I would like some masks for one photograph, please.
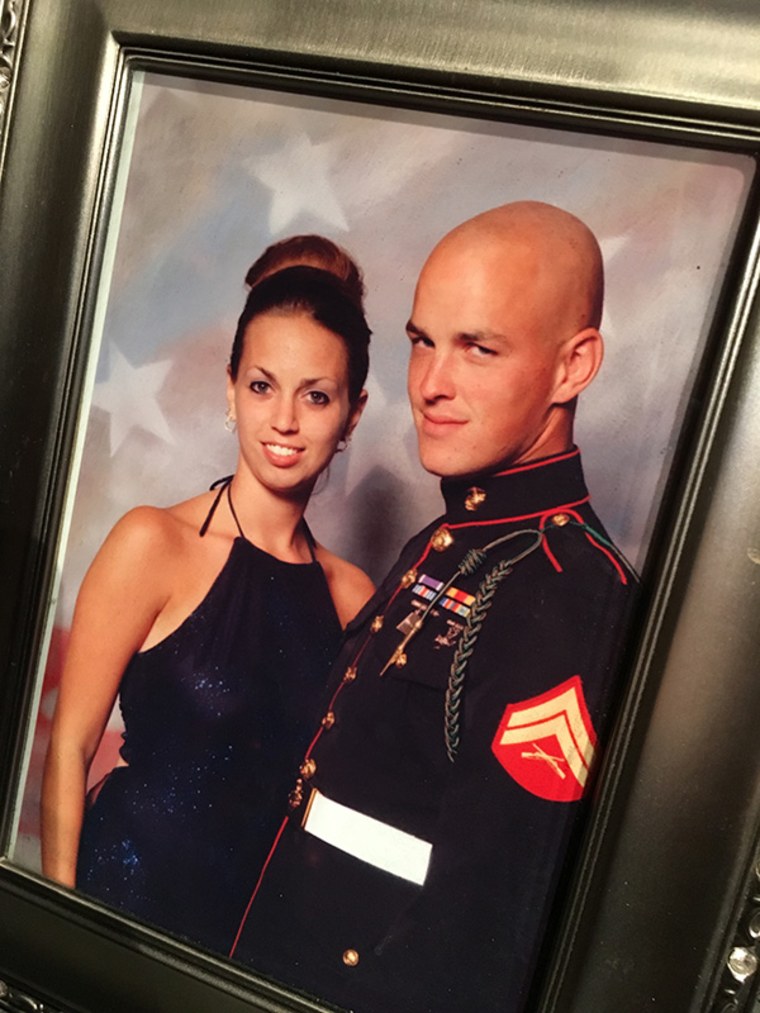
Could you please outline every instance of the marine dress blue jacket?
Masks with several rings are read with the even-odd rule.
[[[346,631],[321,723],[294,780],[289,813],[250,903],[232,956],[257,970],[360,1013],[458,1013],[470,1009],[508,1013],[525,1008],[569,848],[579,824],[621,680],[619,661],[636,581],[591,508],[577,448],[565,453],[470,481],[443,480],[446,514],[410,541],[386,580]]]

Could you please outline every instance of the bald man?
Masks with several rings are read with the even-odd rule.
[[[509,1013],[531,1007],[540,948],[553,919],[568,848],[576,836],[619,681],[617,664],[635,579],[591,508],[572,431],[576,400],[596,375],[601,363],[602,262],[595,238],[579,219],[546,203],[520,202],[491,210],[454,229],[436,246],[422,269],[407,330],[411,344],[408,386],[422,465],[441,478],[446,513],[408,543],[382,587],[348,628],[324,714],[290,795],[290,813],[253,895],[233,955],[259,970],[359,1013]]]

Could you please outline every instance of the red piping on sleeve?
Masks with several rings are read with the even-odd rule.
[[[626,574],[616,557],[604,546],[600,544],[586,531],[586,536],[590,543],[592,544],[608,558],[616,570],[623,585],[628,585],[628,579]]]

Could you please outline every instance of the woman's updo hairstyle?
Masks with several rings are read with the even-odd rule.
[[[264,276],[250,290],[235,333],[229,365],[230,376],[234,383],[237,378],[247,328],[254,319],[266,313],[274,312],[285,316],[305,314],[343,340],[347,351],[348,367],[349,400],[352,405],[356,404],[364,385],[368,370],[368,348],[371,333],[362,310],[344,281],[329,270],[309,266],[299,265],[287,267]]]
[[[284,268],[299,265],[320,268],[338,277],[344,284],[347,293],[362,310],[365,293],[365,288],[361,270],[352,258],[344,249],[325,237],[315,234],[306,234],[289,237],[270,245],[250,267],[245,278],[246,285],[252,288],[266,277]]]

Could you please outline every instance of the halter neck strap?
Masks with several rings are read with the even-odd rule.
[[[237,515],[232,501],[231,490],[231,481],[226,485],[227,499],[231,514],[234,520],[240,536],[244,539],[247,540]]]
[[[218,489],[217,493],[214,499],[207,515],[199,530],[199,536],[204,537],[208,529],[225,489],[229,490],[229,487],[233,476],[231,475],[219,479],[212,483],[209,489],[211,491]],[[233,516],[237,524],[237,520],[233,510]],[[240,527],[238,522],[238,530]]]
[[[239,534],[244,540],[248,540],[243,530],[233,504],[231,493],[231,484],[233,476],[229,475],[217,480],[210,486],[210,491],[218,490],[206,517],[199,530],[199,536],[204,537],[207,532],[222,497],[226,491],[228,505]],[[316,553],[316,541],[305,519],[302,519],[303,529],[312,562],[317,562]]]

